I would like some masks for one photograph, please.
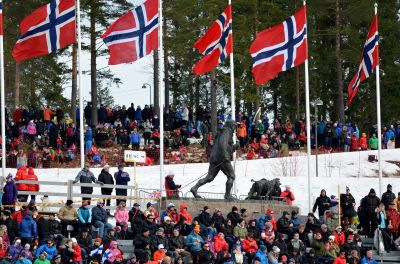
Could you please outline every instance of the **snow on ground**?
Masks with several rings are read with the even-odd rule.
[[[364,151],[347,153],[324,154],[318,156],[319,172],[319,177],[315,177],[315,156],[311,156],[311,194],[313,201],[319,194],[321,189],[326,189],[329,195],[337,195],[338,184],[342,193],[347,185],[351,191],[357,202],[369,192],[370,188],[374,188],[379,196],[378,163],[368,163],[368,155],[377,155],[377,151]],[[296,155],[286,158],[265,159],[246,161],[237,161],[235,165],[236,171],[236,182],[235,191],[238,196],[247,194],[252,184],[251,179],[258,180],[262,178],[270,179],[280,177],[282,185],[290,185],[296,198],[295,205],[300,207],[301,214],[307,214],[308,210],[307,165],[307,156],[301,155]],[[183,186],[182,193],[186,194],[199,178],[207,173],[208,163],[197,164],[164,165],[164,176],[171,168],[175,173],[175,182]],[[383,191],[385,191],[388,183],[392,183],[394,192],[400,191],[400,167],[387,161],[400,161],[400,150],[382,150],[383,164]],[[139,188],[159,189],[160,166],[137,167],[137,183]],[[35,171],[40,181],[51,181],[64,182],[74,179],[80,169],[36,169]],[[220,172],[214,182],[208,184],[199,189],[199,191],[224,193],[226,177]],[[60,186],[42,186],[40,191],[57,192],[66,192],[66,187]],[[131,176],[131,184],[133,184],[134,167],[124,168]],[[96,177],[100,174],[101,168],[93,168],[92,171]],[[51,201],[61,201],[62,197],[51,197]],[[112,174],[117,171],[117,167],[109,169]],[[15,173],[16,169],[7,169],[7,172]],[[94,193],[100,193],[99,187],[95,189]],[[75,192],[79,192],[79,187],[74,187]]]

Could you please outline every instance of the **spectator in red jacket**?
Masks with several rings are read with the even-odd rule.
[[[76,238],[71,238],[73,251],[74,251],[73,253],[72,262],[73,264],[77,264],[81,263],[83,259],[82,258],[81,248],[77,242]]]
[[[293,192],[292,193],[291,188],[288,184],[287,186],[285,186],[286,190],[282,192],[280,196],[281,198],[285,198],[282,200],[288,204],[288,205],[292,205],[292,203],[295,199]]]
[[[29,167],[28,171],[27,180],[32,181],[38,181],[38,177],[36,176],[32,167]],[[31,192],[39,192],[39,184],[27,184],[27,190]],[[32,194],[31,193],[31,198],[34,202],[36,196]]]
[[[253,258],[258,249],[258,246],[256,241],[254,240],[253,235],[254,234],[250,233],[245,237],[247,238],[242,241],[242,247],[244,252],[245,252],[248,259],[248,263],[252,263]]]
[[[359,149],[359,141],[356,135],[356,132],[354,132],[351,138],[351,144],[350,142],[351,150],[352,151],[358,151]]]
[[[28,184],[22,183],[18,183],[18,181],[23,181],[28,180],[28,177],[27,168],[20,163],[18,163],[17,168],[17,172],[14,180],[15,180],[17,186],[17,190],[20,191],[28,191]],[[24,195],[21,194],[17,196],[20,201],[26,202],[28,198],[28,195]]]
[[[225,240],[224,234],[221,232],[219,233],[214,238],[214,245],[215,253],[218,253],[223,251],[227,251],[228,249],[228,245],[226,241]]]
[[[342,227],[340,226],[338,226],[335,231],[334,231],[332,235],[335,237],[335,238],[334,242],[339,246],[341,246],[346,242],[345,237],[344,231],[343,233],[342,231]]]

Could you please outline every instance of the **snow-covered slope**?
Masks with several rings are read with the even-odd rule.
[[[314,200],[319,194],[321,189],[326,189],[329,195],[337,195],[338,184],[343,193],[346,186],[350,188],[357,202],[369,192],[370,188],[374,188],[379,195],[378,163],[368,163],[368,155],[377,155],[377,151],[365,151],[348,153],[326,154],[318,156],[319,170],[319,177],[315,177],[315,155],[311,159],[311,187],[311,193]],[[293,156],[286,158],[267,159],[247,161],[237,161],[235,165],[236,175],[236,185],[235,190],[238,196],[247,194],[252,184],[251,179],[257,180],[263,178],[271,179],[279,177],[283,185],[290,185],[295,195],[296,200],[294,204],[299,206],[302,214],[306,214],[308,210],[307,165],[307,156],[294,154]],[[186,164],[184,165],[170,165],[164,166],[164,176],[171,168],[175,173],[175,181],[183,186],[182,190],[184,194],[189,191],[190,187],[195,184],[185,185],[206,174],[208,169],[208,164]],[[394,192],[400,191],[400,167],[392,162],[400,162],[400,149],[398,150],[383,150],[383,191],[385,191],[388,183],[392,183]],[[147,188],[158,189],[159,185],[160,166],[137,167],[137,180],[139,188]],[[35,171],[41,181],[60,181],[64,182],[70,179],[74,179],[79,169],[37,169]],[[199,189],[205,192],[224,192],[226,178],[221,172],[213,182]],[[55,191],[54,187],[42,186],[40,191]],[[101,172],[101,168],[92,168],[93,173],[97,176]],[[131,167],[124,169],[132,175],[134,169]],[[57,191],[66,192],[66,188],[57,187]],[[8,169],[7,172],[15,173],[16,169]],[[111,168],[111,173],[116,172],[117,168]],[[134,177],[131,176],[131,185]],[[52,198],[53,201],[61,198]],[[99,194],[99,189],[94,192]]]

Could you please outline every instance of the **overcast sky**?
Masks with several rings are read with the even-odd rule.
[[[130,64],[123,64],[115,66],[108,66],[108,56],[98,57],[97,62],[97,70],[106,67],[110,67],[111,71],[115,74],[115,77],[120,78],[123,83],[119,88],[115,87],[111,87],[111,93],[113,96],[116,105],[130,105],[131,102],[142,106],[149,103],[150,95],[149,89],[142,89],[143,83],[148,83],[153,86],[153,70],[152,72],[153,59],[152,55],[148,55],[148,56],[140,60]],[[89,101],[90,99],[90,75],[83,75],[83,94],[84,100]],[[90,52],[82,52],[82,70],[85,71],[90,72]],[[70,84],[66,84],[64,94],[66,98],[70,98],[71,94],[71,88]],[[145,0],[127,0],[136,5],[141,4]],[[152,88],[152,95],[153,93],[153,87]]]

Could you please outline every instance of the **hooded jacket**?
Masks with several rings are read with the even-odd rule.
[[[11,182],[7,182],[3,188],[2,203],[6,205],[15,204],[13,203],[17,200],[18,192],[17,187],[14,181],[9,181]]]
[[[20,181],[27,180],[28,176],[27,169],[25,166],[20,166],[22,167],[18,168],[16,175],[14,180],[16,181],[18,191],[28,191],[28,185],[24,183],[18,183],[18,181]]]
[[[180,206],[180,211],[178,212],[180,212],[178,216],[178,221],[180,221],[181,217],[184,216],[186,220],[186,223],[187,221],[190,225],[192,222],[192,218],[188,210],[187,210],[188,208],[186,204],[182,203]],[[186,208],[186,211],[183,210]]]
[[[325,212],[326,211],[330,209],[331,205],[331,200],[326,194],[325,190],[322,190],[320,195],[316,200],[312,211],[315,212],[318,206],[318,210],[319,216],[323,216]],[[322,192],[325,192],[325,196],[322,196]]]
[[[38,177],[36,176],[32,167],[29,167],[28,170],[28,172],[26,180],[33,181],[38,181]],[[27,184],[27,191],[35,192],[39,192],[39,185],[37,184]]]
[[[114,185],[114,180],[111,174],[105,170],[103,168],[98,178],[98,181],[103,183],[105,184]],[[113,188],[101,188],[102,195],[103,194],[111,194],[113,190]]]
[[[23,238],[36,238],[37,236],[37,225],[36,223],[28,213],[19,225],[18,229],[20,233],[20,237]]]
[[[73,182],[74,183],[80,182],[81,183],[91,183],[93,182],[99,184],[100,182],[95,178],[93,173],[89,170],[85,168],[83,168],[78,174]],[[82,185],[81,190],[81,192],[84,194],[89,194],[93,193],[93,187],[83,187]]]

